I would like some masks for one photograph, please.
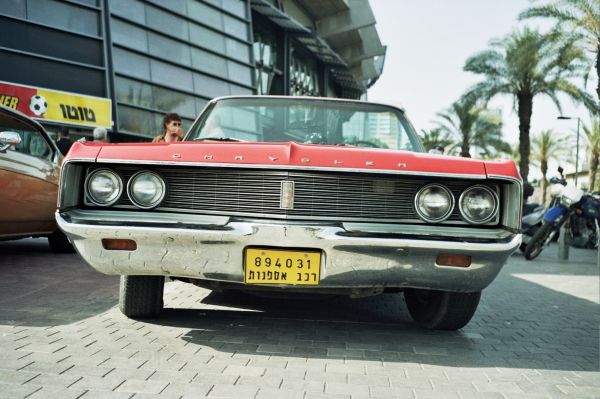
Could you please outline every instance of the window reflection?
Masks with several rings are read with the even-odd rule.
[[[196,110],[194,97],[188,94],[175,91],[145,83],[139,82],[129,79],[117,77],[115,82],[116,88],[117,101],[148,108],[152,108],[166,112],[177,112],[181,117],[195,118],[196,114]]]
[[[111,24],[111,34],[113,43],[118,44],[142,51],[148,51],[148,44],[147,31],[116,19],[112,19]]]
[[[150,80],[150,71],[149,58],[121,49],[115,47],[113,50],[113,58],[115,71],[146,80]]]
[[[264,26],[262,30],[257,30],[254,34],[254,38],[253,49],[256,66],[255,73],[257,94],[261,95],[276,94],[283,94],[282,88],[274,84],[278,77],[282,79],[283,74],[278,57],[278,43],[274,31],[265,30]]]
[[[27,18],[33,21],[68,30],[93,36],[99,36],[99,12],[74,5],[51,0],[27,0]]]
[[[299,56],[295,51],[290,59],[290,94],[296,96],[316,96],[320,95],[320,90],[318,76],[318,69],[316,61],[313,59]]]

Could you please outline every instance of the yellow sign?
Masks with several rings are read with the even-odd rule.
[[[77,125],[92,126],[112,127],[111,100],[106,98],[97,97],[15,84],[6,82],[0,82],[0,103],[18,110],[35,119],[67,123]]]

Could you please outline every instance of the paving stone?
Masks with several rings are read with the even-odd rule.
[[[304,392],[291,390],[282,389],[266,388],[261,388],[255,398],[256,399],[283,399],[281,398],[290,399],[304,399]]]
[[[30,396],[36,392],[42,390],[42,386],[32,384],[26,385],[12,384],[8,384],[0,383],[0,398],[5,399],[24,398]]]
[[[373,397],[394,398],[414,398],[413,389],[409,388],[401,387],[382,387],[377,386],[373,387],[370,387],[370,392]]]
[[[242,376],[236,381],[236,385],[253,385],[258,386],[264,388],[274,388],[279,389],[282,383],[283,378],[278,376]]]
[[[264,367],[241,366],[237,366],[227,366],[224,370],[222,374],[227,375],[250,376],[257,377],[264,375],[265,371]]]
[[[363,385],[354,385],[343,383],[329,382],[325,382],[325,392],[331,394],[340,394],[357,395],[355,394],[368,395],[369,393],[369,386]]]
[[[207,395],[214,385],[212,384],[196,382],[188,383],[172,382],[174,383],[170,383],[160,395],[165,395],[197,397],[203,397]]]
[[[209,391],[208,397],[226,397],[240,399],[250,399],[255,397],[259,389],[257,386],[248,386],[250,385],[238,386],[224,385],[216,384],[210,392]]]
[[[124,378],[118,376],[106,377],[106,378],[91,376],[83,376],[83,378],[74,383],[71,387],[73,388],[86,390],[106,392],[113,391],[119,386],[125,382]]]
[[[285,389],[289,390],[306,392],[323,393],[325,390],[325,382],[319,381],[308,381],[303,379],[295,378],[283,378],[281,389]]]
[[[160,394],[167,386],[169,382],[159,381],[154,381],[140,380],[128,379],[115,390],[119,392],[140,393]]]
[[[37,391],[32,395],[27,397],[27,399],[77,399],[85,396],[86,392],[85,390],[68,388],[68,389],[51,386],[43,386],[43,388]]]
[[[40,374],[39,372],[22,371],[0,370],[0,384],[17,384],[21,385],[27,383],[25,382],[30,381]]]
[[[323,393],[307,392],[305,396],[305,399],[351,399],[351,395],[337,394]]]

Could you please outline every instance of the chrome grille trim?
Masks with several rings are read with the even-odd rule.
[[[443,179],[420,176],[409,176],[373,174],[369,171],[358,173],[302,171],[294,170],[173,167],[149,165],[144,167],[120,164],[109,166],[123,177],[124,183],[136,172],[143,169],[152,171],[162,176],[167,184],[167,193],[163,202],[155,211],[248,217],[265,217],[279,219],[354,222],[409,223],[425,224],[414,211],[413,199],[417,190],[427,183],[441,182],[449,188],[457,200],[463,190],[474,183],[469,179]],[[294,209],[280,209],[282,181],[294,181]],[[466,225],[456,207],[451,215],[443,224],[455,224]],[[137,209],[128,199],[125,194],[112,208]],[[98,168],[107,168],[106,164],[89,167],[87,174]],[[484,183],[498,193],[498,184]],[[485,225],[498,225],[499,216]],[[84,201],[89,207],[94,204]]]

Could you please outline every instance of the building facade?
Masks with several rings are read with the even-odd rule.
[[[382,72],[385,52],[377,34],[374,17],[367,0],[7,0],[0,3],[0,56],[3,61],[0,70],[0,104],[16,107],[13,99],[20,96],[18,109],[38,119],[52,132],[60,126],[69,126],[75,137],[89,136],[92,128],[99,125],[109,128],[112,141],[144,141],[161,132],[162,117],[167,112],[176,112],[182,117],[184,128],[188,127],[210,99],[224,95],[241,94],[302,95],[359,98]]]

